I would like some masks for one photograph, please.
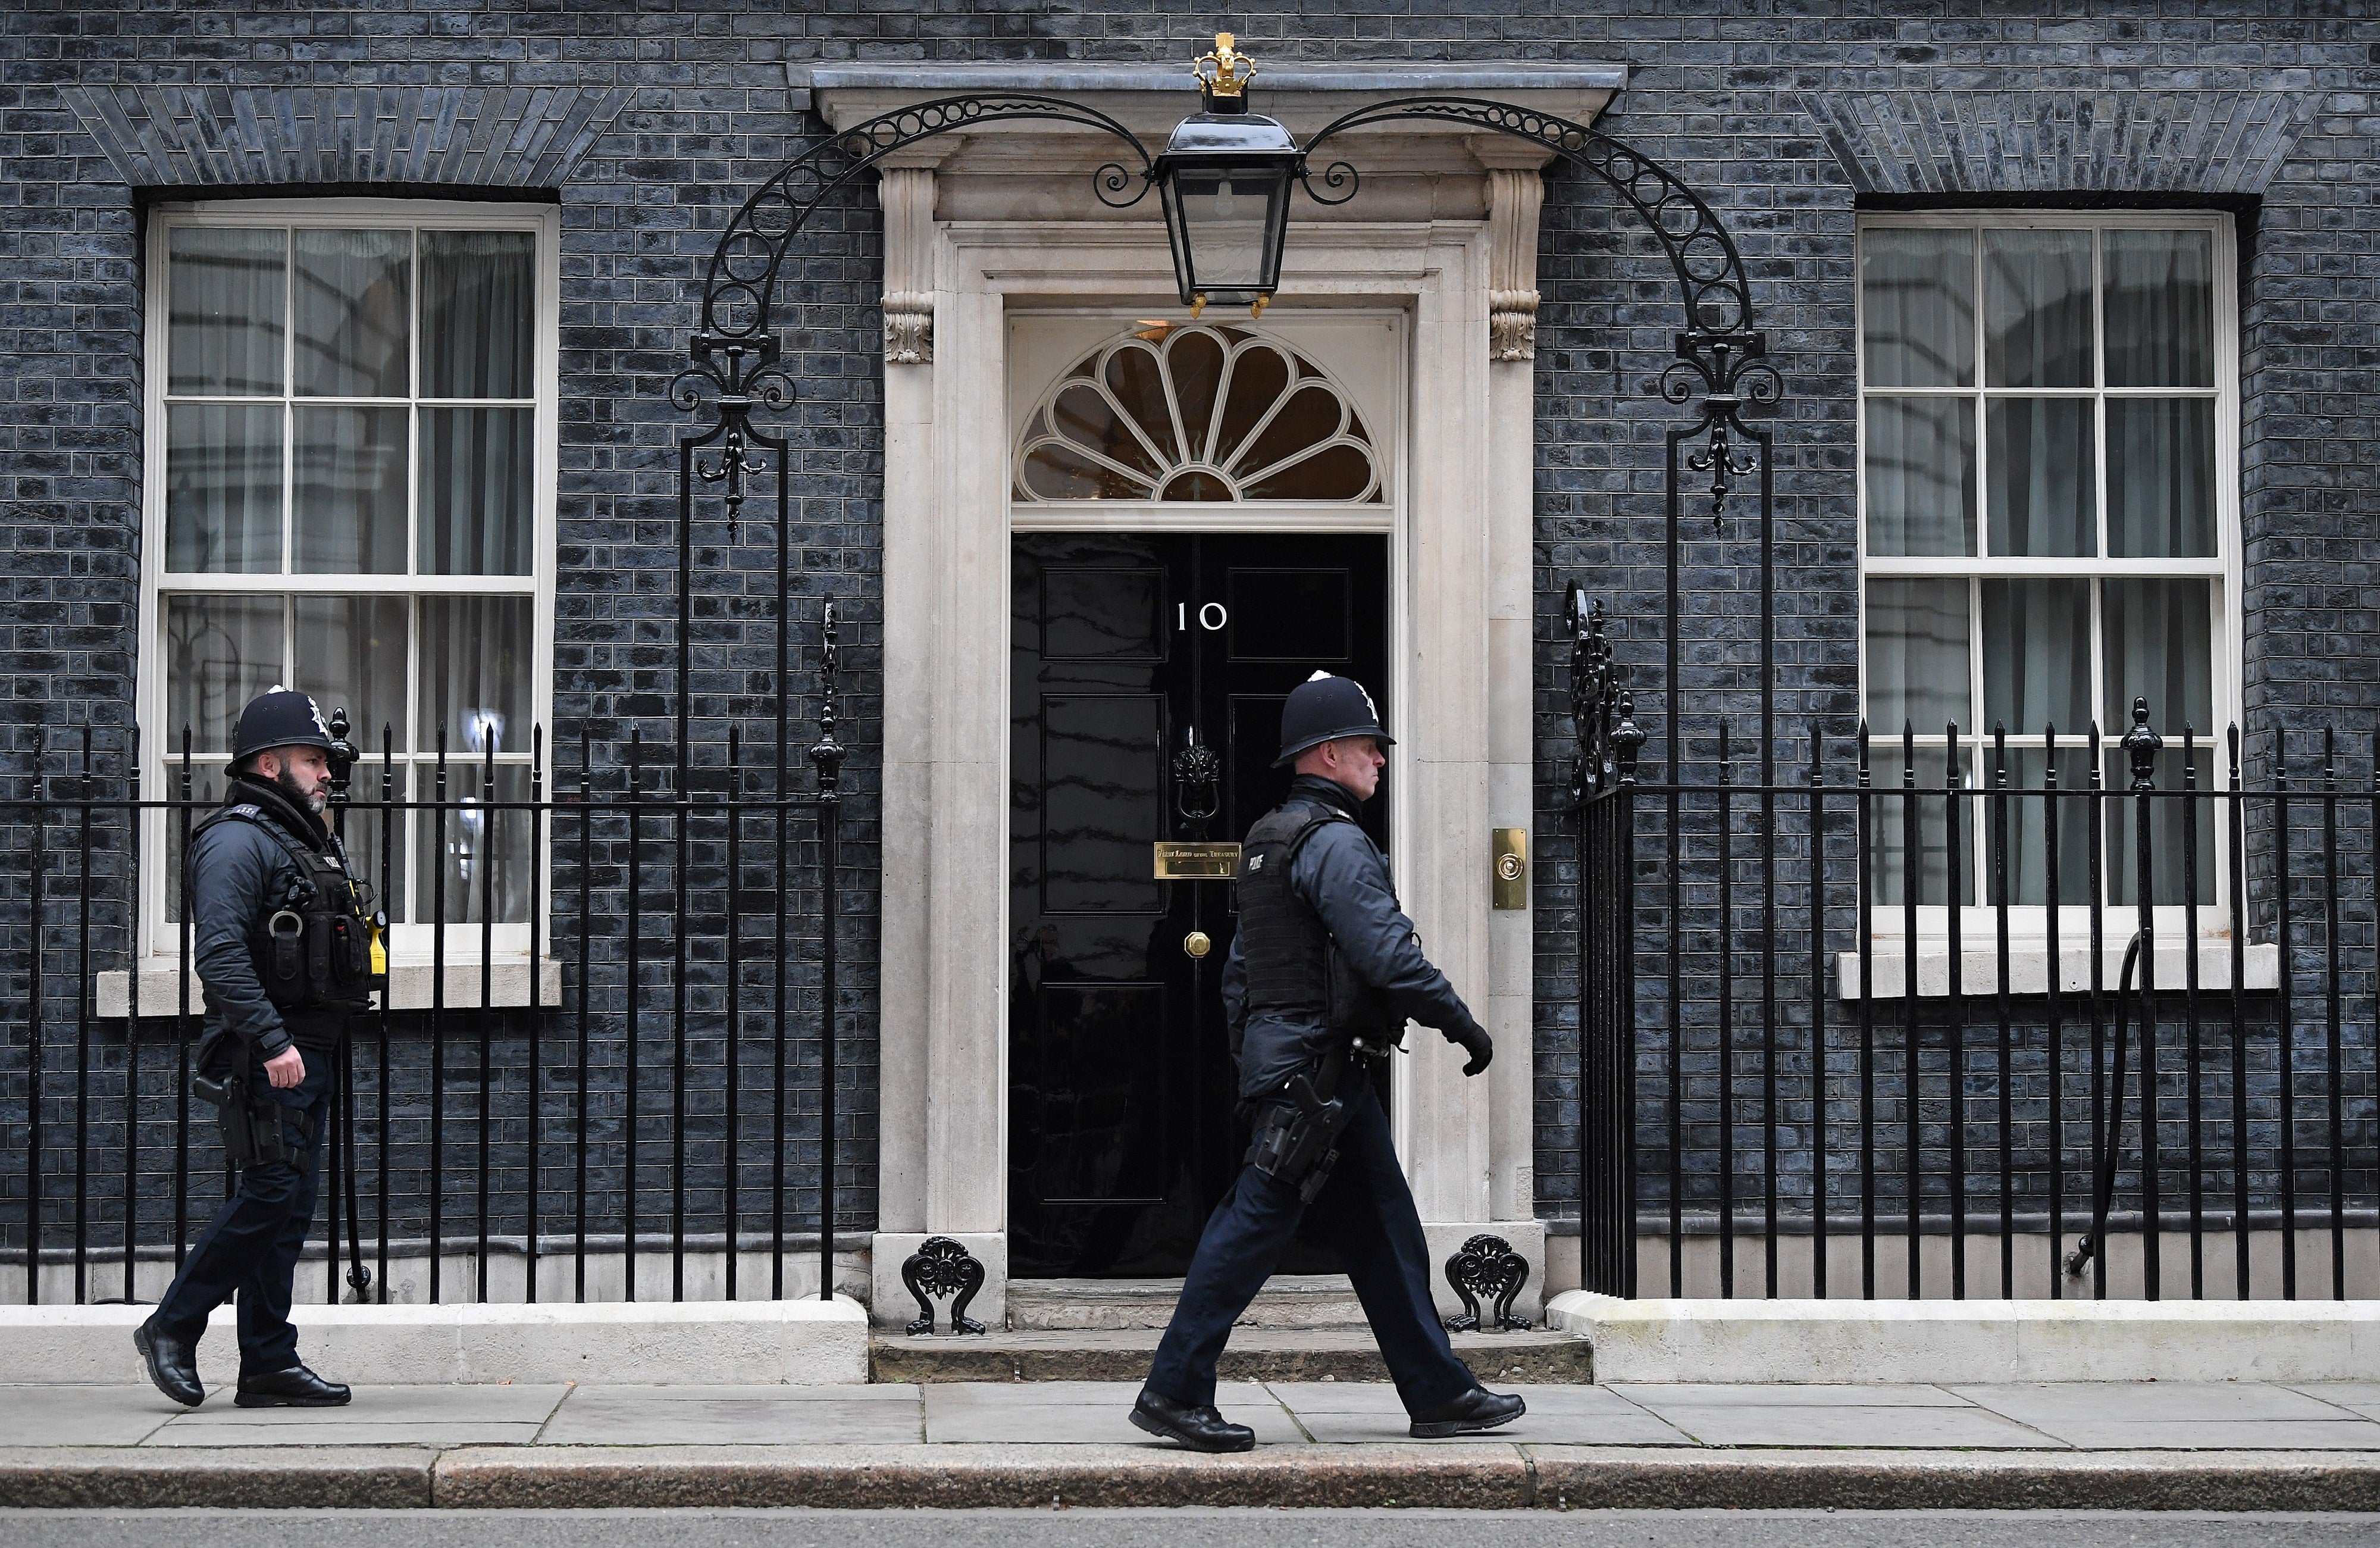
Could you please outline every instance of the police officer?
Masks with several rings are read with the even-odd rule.
[[[1376,791],[1390,738],[1369,697],[1355,681],[1318,672],[1287,698],[1279,765],[1294,764],[1288,799],[1249,829],[1237,874],[1240,925],[1224,969],[1222,993],[1243,1107],[1255,1135],[1236,1183],[1208,1222],[1131,1420],[1138,1428],[1201,1451],[1248,1451],[1252,1430],[1224,1420],[1213,1406],[1217,1362],[1232,1327],[1270,1274],[1309,1205],[1317,1207],[1342,1256],[1418,1439],[1494,1429],[1524,1412],[1521,1397],[1487,1392],[1452,1351],[1433,1303],[1425,1237],[1374,1087],[1373,1070],[1399,1042],[1407,1018],[1435,1027],[1469,1054],[1466,1077],[1488,1068],[1493,1045],[1444,976],[1424,957],[1417,932],[1401,910],[1385,859],[1358,824],[1360,808]]]
[[[196,1347],[214,1309],[237,1296],[240,1371],[234,1402],[240,1407],[346,1405],[349,1388],[322,1380],[298,1360],[289,1315],[296,1266],[311,1222],[328,1120],[328,1090],[347,1017],[382,981],[374,974],[377,920],[336,837],[323,822],[338,746],[310,696],[277,687],[249,703],[238,720],[225,804],[194,829],[188,859],[197,969],[204,991],[205,1022],[194,1090],[218,1105],[227,1160],[238,1170],[238,1185],[207,1226],[135,1342],[152,1382],[172,1400],[194,1407],[206,1396],[196,1371]]]

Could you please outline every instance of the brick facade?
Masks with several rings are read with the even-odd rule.
[[[1185,59],[1206,45],[1214,18],[1184,4],[733,6],[678,0],[619,11],[552,4],[309,10],[212,5],[19,5],[0,30],[0,504],[4,787],[21,787],[37,727],[119,745],[132,720],[141,438],[141,210],[152,201],[257,189],[558,199],[562,214],[560,552],[553,739],[565,786],[583,737],[606,760],[633,727],[662,745],[674,736],[674,437],[684,419],[668,403],[714,236],[736,202],[822,127],[786,89],[788,60]],[[1790,401],[1776,431],[1780,767],[1805,767],[1809,716],[1838,749],[1857,716],[1852,249],[1857,209],[2036,201],[2226,208],[2240,216],[2247,710],[2252,736],[2332,723],[2362,759],[2380,709],[2380,537],[2372,516],[2380,282],[2374,208],[2380,27],[2357,6],[2285,0],[1899,6],[1859,2],[1320,5],[1256,19],[1240,39],[1260,60],[1580,59],[1625,64],[1632,76],[1598,126],[1661,158],[1716,205],[1742,247]],[[1645,392],[1680,321],[1659,254],[1591,178],[1552,170],[1541,238],[1536,416],[1540,729],[1537,1203],[1549,1218],[1576,1213],[1571,854],[1552,793],[1569,751],[1558,612],[1570,576],[1593,574],[1633,681],[1655,683],[1662,658],[1661,434],[1675,412]],[[846,608],[854,862],[873,871],[881,421],[879,214],[860,187],[814,224],[794,292],[795,616],[810,621],[829,595]],[[700,532],[695,762],[717,765],[734,719],[749,747],[771,742],[773,555],[765,528]],[[1747,743],[1755,689],[1750,646],[1757,554],[1740,527],[1687,543],[1684,703],[1690,759],[1706,754],[1721,710]],[[844,1225],[872,1218],[873,896],[849,898]],[[12,1015],[4,1096],[21,1132],[24,1050]],[[22,930],[22,876],[9,874],[6,906]]]

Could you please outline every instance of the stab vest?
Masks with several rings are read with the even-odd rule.
[[[375,947],[383,920],[366,910],[361,887],[354,880],[342,853],[324,854],[302,843],[254,803],[237,803],[219,809],[194,828],[192,836],[219,822],[246,821],[269,835],[295,860],[300,875],[265,918],[262,933],[250,938],[249,945],[264,992],[275,1006],[287,1012],[361,1007],[369,992],[385,988],[384,953]]]
[[[1347,814],[1318,802],[1293,800],[1260,818],[1246,834],[1237,875],[1240,946],[1245,978],[1245,1006],[1249,1013],[1318,1018],[1334,1030],[1354,1033],[1391,1028],[1396,1022],[1387,993],[1365,982],[1345,961],[1318,915],[1292,887],[1292,872],[1297,855],[1315,834],[1334,822],[1361,829]]]

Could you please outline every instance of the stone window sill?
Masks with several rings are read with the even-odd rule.
[[[2010,944],[2008,991],[2012,995],[2043,995],[2048,992],[2050,962],[2045,944]],[[1999,991],[1997,945],[1988,940],[1979,947],[1972,940],[1961,943],[1960,988],[1965,995],[1992,995]],[[2201,993],[2228,993],[2231,984],[2233,942],[2228,937],[2205,937],[2196,946],[2198,981]],[[1898,1000],[1904,996],[1905,955],[1900,939],[1876,942],[1870,958],[1874,998]],[[1916,995],[1921,999],[1949,996],[1950,955],[1945,943],[1920,939],[1916,959]],[[2189,950],[2184,942],[2160,937],[2154,952],[2154,982],[2161,993],[2180,991],[2187,982]],[[2248,944],[2241,965],[2244,987],[2252,993],[2277,987],[2279,953],[2276,944]],[[2091,951],[2085,946],[2062,946],[2058,954],[2058,988],[2061,994],[2087,993],[2092,986]],[[1860,956],[1855,950],[1837,955],[1837,995],[1844,1001],[1858,1001],[1861,982]],[[2119,939],[2104,945],[2100,983],[2112,993],[2119,983],[2125,942]]]
[[[183,980],[175,959],[151,960],[140,965],[140,1005],[143,1019],[178,1014]],[[531,1004],[529,960],[525,953],[499,954],[492,961],[485,1004],[494,1008],[526,1007]],[[407,1011],[430,1009],[432,1000],[432,963],[399,958],[391,967],[389,1009]],[[482,1006],[480,963],[475,954],[468,962],[447,961],[444,973],[444,1006],[451,1010],[476,1010]],[[129,1014],[129,974],[120,970],[95,974],[96,1014],[103,1018],[122,1018]],[[546,957],[539,963],[536,1003],[546,1007],[559,1007],[563,987],[560,960]],[[203,1003],[196,973],[187,978],[191,1015],[198,1015]]]

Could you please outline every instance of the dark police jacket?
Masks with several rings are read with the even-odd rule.
[[[310,1050],[335,1047],[348,1016],[345,1010],[283,1010],[268,998],[251,945],[264,934],[265,921],[303,879],[299,866],[283,845],[250,820],[211,821],[192,839],[189,860],[195,966],[203,989],[205,1025],[200,1054],[201,1067],[226,1055],[225,1040],[237,1036],[256,1059],[271,1059],[295,1044]],[[226,792],[225,804],[249,803],[303,846],[322,852],[334,852],[323,823],[269,782],[237,776]]]
[[[1425,957],[1415,928],[1399,906],[1387,859],[1358,825],[1334,822],[1322,824],[1300,847],[1290,876],[1293,894],[1314,909],[1349,965],[1368,983],[1388,993],[1394,1015],[1442,1030],[1467,1028],[1475,1019],[1446,977]],[[1337,1039],[1318,1013],[1247,1012],[1243,940],[1236,935],[1226,958],[1221,987],[1232,1053],[1240,1068],[1240,1096],[1246,1100],[1276,1092],[1290,1074],[1330,1050]],[[1356,816],[1361,806],[1346,789],[1319,776],[1298,775],[1291,786],[1286,804],[1315,803]]]

